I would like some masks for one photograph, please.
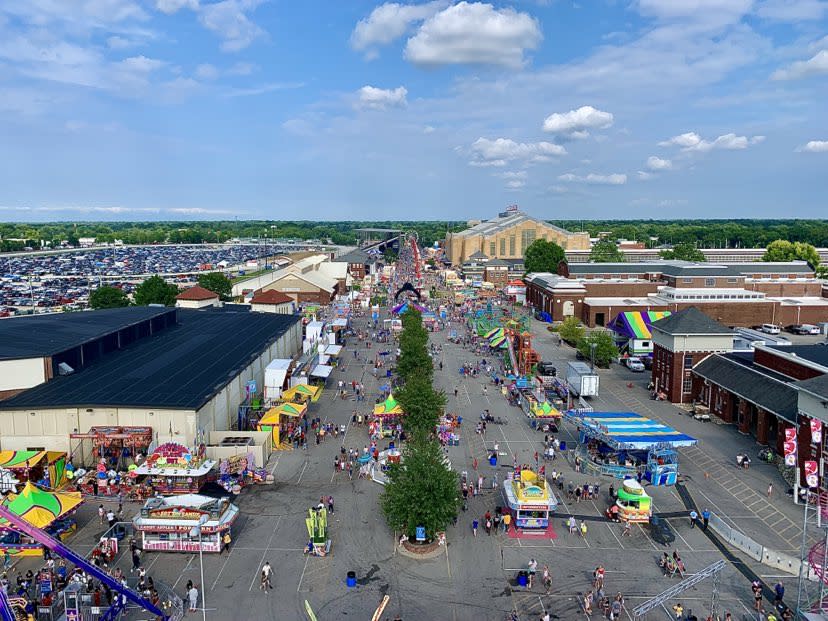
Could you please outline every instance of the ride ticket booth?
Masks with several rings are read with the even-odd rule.
[[[550,516],[556,510],[557,500],[544,477],[531,470],[525,469],[520,471],[517,479],[512,472],[505,482],[503,489],[506,502],[513,514],[515,527],[519,529],[530,530],[544,530],[548,528]]]
[[[176,496],[151,498],[145,503],[140,512],[133,520],[135,531],[140,532],[143,550],[148,551],[175,552],[198,552],[200,547],[202,552],[208,553],[221,551],[221,540],[225,532],[230,530],[239,513],[238,507],[230,502],[228,498],[214,498],[197,494],[187,494]],[[192,536],[191,531],[201,524],[201,537]]]

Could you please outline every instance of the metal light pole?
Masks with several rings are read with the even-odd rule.
[[[598,343],[593,342],[591,344],[590,342],[591,362],[591,370],[594,374],[594,365],[595,365],[594,361],[595,351],[597,344]]]
[[[208,515],[202,515],[199,519],[198,525],[192,528],[190,532],[190,537],[198,535],[199,547],[200,575],[201,585],[202,607],[202,619],[206,621],[206,591],[204,581],[203,558],[202,533],[202,527],[208,520]]]

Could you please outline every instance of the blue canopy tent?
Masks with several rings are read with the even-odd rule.
[[[670,485],[675,484],[678,472],[678,457],[677,448],[697,445],[698,440],[690,436],[679,432],[665,424],[655,421],[633,412],[578,412],[573,410],[566,413],[566,418],[578,425],[580,443],[585,444],[592,440],[599,442],[599,452],[604,453],[612,452],[619,456],[619,462],[627,457],[646,458],[645,476],[653,485]]]

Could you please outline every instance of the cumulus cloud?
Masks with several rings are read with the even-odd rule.
[[[578,175],[571,173],[559,175],[558,180],[571,183],[584,183],[594,185],[624,185],[627,181],[627,175],[618,173],[606,174],[602,174],[590,173],[584,176]]]
[[[170,15],[175,13],[182,9],[186,8],[192,10],[197,10],[199,6],[199,0],[156,0],[155,4],[157,9],[163,13]]]
[[[812,140],[798,148],[797,149],[798,152],[806,152],[815,153],[828,152],[828,141]]]
[[[510,162],[520,161],[527,162],[538,162],[549,161],[552,157],[561,156],[566,154],[565,148],[559,145],[547,142],[527,143],[519,143],[511,139],[501,138],[493,140],[480,137],[471,146],[471,157],[470,165],[485,167],[493,166],[498,167],[505,166]]]
[[[425,4],[415,5],[405,5],[397,3],[385,3],[375,8],[368,16],[357,23],[350,37],[350,43],[352,48],[359,51],[367,51],[373,56],[372,49],[382,45],[386,45],[403,36],[413,24],[425,20],[447,6],[448,2],[444,0],[436,0]]]
[[[204,27],[213,32],[222,39],[221,49],[230,52],[239,51],[247,47],[260,37],[264,35],[264,31],[250,19],[247,13],[254,10],[261,2],[261,0],[222,0],[222,1],[202,6],[199,11],[199,21]]]
[[[403,107],[407,105],[407,89],[402,86],[392,89],[383,89],[367,85],[358,90],[358,108],[380,110],[392,107]]]
[[[663,159],[656,156],[650,156],[647,161],[647,168],[652,171],[657,171],[668,170],[672,168],[672,161],[668,159]]]
[[[572,138],[584,138],[589,136],[589,130],[609,128],[613,123],[614,118],[612,113],[599,110],[591,106],[583,106],[575,110],[563,113],[553,113],[544,120],[543,131]]]
[[[208,63],[204,63],[197,66],[195,72],[196,77],[203,80],[212,80],[216,79],[219,75],[219,70],[213,65]]]
[[[644,171],[637,171],[637,175],[639,180],[646,181],[654,178],[655,176],[653,173]]]
[[[526,181],[528,177],[528,173],[525,171],[505,171],[500,173],[496,173],[495,176],[502,179],[506,182],[505,185],[508,189],[518,189],[522,188],[526,185]]]
[[[750,137],[742,136],[738,136],[733,133],[722,135],[711,141],[705,140],[698,134],[694,132],[689,132],[673,137],[666,141],[660,142],[658,146],[678,146],[684,151],[708,152],[714,150],[742,150],[754,145],[758,144],[764,141],[765,137],[760,135]]]
[[[771,75],[771,79],[776,80],[795,80],[819,75],[828,74],[828,50],[822,50],[809,59],[804,61],[797,61],[785,68],[777,70]]]
[[[775,21],[788,22],[797,22],[809,20],[817,20],[821,19],[828,9],[828,3],[818,0],[764,0],[758,7],[756,12],[762,18]]]
[[[470,3],[463,1],[438,12],[426,20],[416,34],[408,40],[403,56],[412,63],[427,66],[437,66],[451,64],[483,64],[517,67],[524,65],[524,51],[536,49],[543,38],[539,23],[527,13],[518,12],[510,8],[496,9],[490,4]]]
[[[751,10],[754,0],[638,0],[637,7],[641,14],[663,20],[690,18],[708,22],[723,23],[732,23],[737,21]]]

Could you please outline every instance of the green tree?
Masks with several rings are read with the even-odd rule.
[[[673,249],[661,251],[660,254],[661,258],[666,259],[673,259],[697,262],[706,262],[706,257],[694,243],[681,242],[674,245]]]
[[[557,273],[558,266],[561,262],[566,260],[564,249],[556,243],[542,239],[537,239],[525,249],[524,258],[524,268],[527,273],[536,272],[544,272]]]
[[[175,285],[168,283],[162,278],[157,275],[147,279],[137,286],[134,295],[134,300],[136,305],[143,306],[151,304],[161,304],[165,306],[172,306],[179,291]]]
[[[227,276],[219,272],[211,272],[199,275],[197,281],[200,286],[219,295],[221,300],[226,301],[231,299],[232,289],[232,283]]]
[[[801,242],[791,242],[787,240],[778,239],[768,244],[766,251],[762,258],[763,261],[770,262],[784,262],[796,260],[801,260],[806,261],[809,265],[815,269],[820,265],[820,257],[814,246]]]
[[[433,376],[433,364],[427,350],[428,334],[422,324],[421,314],[416,310],[409,308],[401,317],[403,329],[400,335],[400,355],[397,361],[397,372],[405,383],[413,377],[423,376],[430,382]]]
[[[594,362],[596,366],[607,367],[612,361],[618,357],[619,353],[618,349],[610,332],[606,330],[594,330],[578,341],[577,348],[586,359],[592,360],[592,349],[594,344]]]
[[[120,308],[129,306],[130,302],[126,294],[120,288],[109,286],[103,286],[92,291],[89,297],[89,307],[95,309],[99,309]]]
[[[558,328],[558,333],[563,340],[571,344],[576,344],[584,337],[585,331],[584,327],[577,318],[571,316],[566,318]]]
[[[444,531],[455,518],[460,504],[458,475],[448,468],[440,445],[434,440],[407,443],[400,464],[392,464],[389,469],[387,483],[381,496],[381,506],[390,528],[406,533],[413,540],[418,526],[425,527],[427,538],[432,539],[437,532]]]
[[[396,393],[396,398],[405,413],[403,417],[403,427],[408,435],[416,442],[428,439],[434,432],[440,415],[446,405],[446,397],[444,392],[435,390],[429,377],[422,375],[416,375],[406,380],[405,386]]]
[[[624,256],[614,241],[607,239],[601,239],[591,249],[589,257],[589,261],[595,263],[611,263],[624,261]]]

